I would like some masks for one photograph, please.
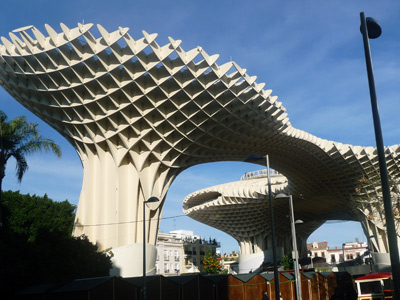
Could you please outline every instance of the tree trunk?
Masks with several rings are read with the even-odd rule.
[[[3,207],[2,200],[2,184],[3,178],[5,176],[0,177],[0,228],[4,227],[3,226],[3,212],[2,205]]]
[[[3,165],[4,166],[0,166],[0,228],[4,227],[3,226],[3,211],[2,194],[2,182],[5,176],[5,166]]]

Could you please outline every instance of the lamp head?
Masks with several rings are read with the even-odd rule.
[[[377,21],[374,18],[368,17],[367,16],[366,20],[368,32],[368,37],[371,39],[373,39],[377,38],[381,35],[382,31],[381,27]]]
[[[381,35],[382,31],[381,27],[378,22],[374,18],[370,17],[367,17],[366,20],[366,25],[369,39],[375,39],[379,37]],[[362,33],[362,30],[360,26],[360,30]]]
[[[283,193],[280,193],[276,195],[275,198],[275,199],[279,199],[288,198],[289,196]]]

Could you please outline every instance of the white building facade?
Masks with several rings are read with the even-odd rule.
[[[313,258],[317,257],[326,258],[328,255],[328,251],[329,249],[328,244],[325,240],[324,242],[314,242],[311,244],[307,244],[307,246],[309,253],[312,259]]]
[[[202,271],[201,263],[204,257],[209,253],[212,255],[216,255],[216,249],[220,247],[220,243],[213,239],[206,240],[201,238],[199,235],[194,235],[193,231],[181,230],[176,230],[169,233],[159,233],[156,246],[157,250],[156,265],[156,274],[167,275],[175,275],[191,273],[198,273]]]
[[[330,249],[327,242],[314,242],[306,245],[310,254],[313,259],[317,257],[325,258],[327,264],[333,265],[345,262],[357,260],[364,261],[363,256],[368,250],[368,245],[364,242],[359,242],[356,238],[356,241],[343,243],[342,248],[337,247]]]
[[[158,236],[156,248],[157,248],[156,266],[156,274],[172,274],[170,275],[180,274],[183,267],[183,242],[181,238],[178,238],[171,234],[163,233],[160,232]]]

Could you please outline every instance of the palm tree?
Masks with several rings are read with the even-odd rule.
[[[27,155],[41,150],[50,151],[60,157],[61,157],[61,148],[50,139],[45,138],[40,135],[37,124],[27,122],[25,117],[21,116],[9,121],[7,115],[2,111],[0,111],[0,228],[2,225],[2,202],[1,198],[2,182],[5,176],[5,171],[8,160],[12,157],[16,160],[16,175],[19,182],[21,182],[24,174],[28,170],[28,166],[26,158]]]

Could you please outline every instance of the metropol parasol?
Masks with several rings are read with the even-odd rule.
[[[272,168],[285,176],[277,176],[274,180],[273,192],[284,191],[293,195],[296,217],[305,221],[298,230],[299,238],[304,244],[308,236],[327,220],[355,220],[360,221],[375,250],[380,253],[389,252],[380,189],[377,153],[375,148],[347,145],[319,138],[292,126],[284,107],[263,83],[256,83],[256,76],[250,76],[234,62],[217,65],[218,55],[209,55],[200,46],[187,52],[181,48],[181,41],[170,38],[168,44],[161,46],[156,43],[157,34],[144,33],[142,38],[135,40],[128,34],[128,28],[120,27],[112,33],[97,24],[98,38],[90,32],[94,24],[81,24],[71,29],[62,23],[59,33],[46,24],[46,35],[33,26],[16,29],[6,38],[1,36],[0,53],[0,83],[11,96],[55,129],[73,145],[82,160],[84,175],[73,235],[85,234],[102,249],[113,248],[115,265],[121,276],[136,276],[142,274],[140,263],[135,263],[142,255],[143,240],[147,245],[148,271],[154,270],[156,251],[155,245],[166,194],[170,185],[180,172],[196,164],[219,161],[242,161],[250,153],[268,154]],[[267,188],[265,178],[253,178],[228,187],[222,192],[219,188],[187,197],[184,204],[185,213],[194,218],[212,225],[232,235],[239,243],[244,255],[268,256],[271,238],[269,225],[265,217],[268,213],[266,199]],[[398,195],[397,182],[400,175],[398,160],[399,146],[386,147],[388,172],[392,182],[392,192]],[[288,247],[290,239],[289,228],[282,227],[277,237],[277,245],[283,249]],[[287,211],[277,204],[277,220],[286,218]],[[393,197],[394,216],[399,216],[398,197]],[[158,197],[159,202],[143,203],[151,197]],[[148,233],[143,236],[143,225]]]

